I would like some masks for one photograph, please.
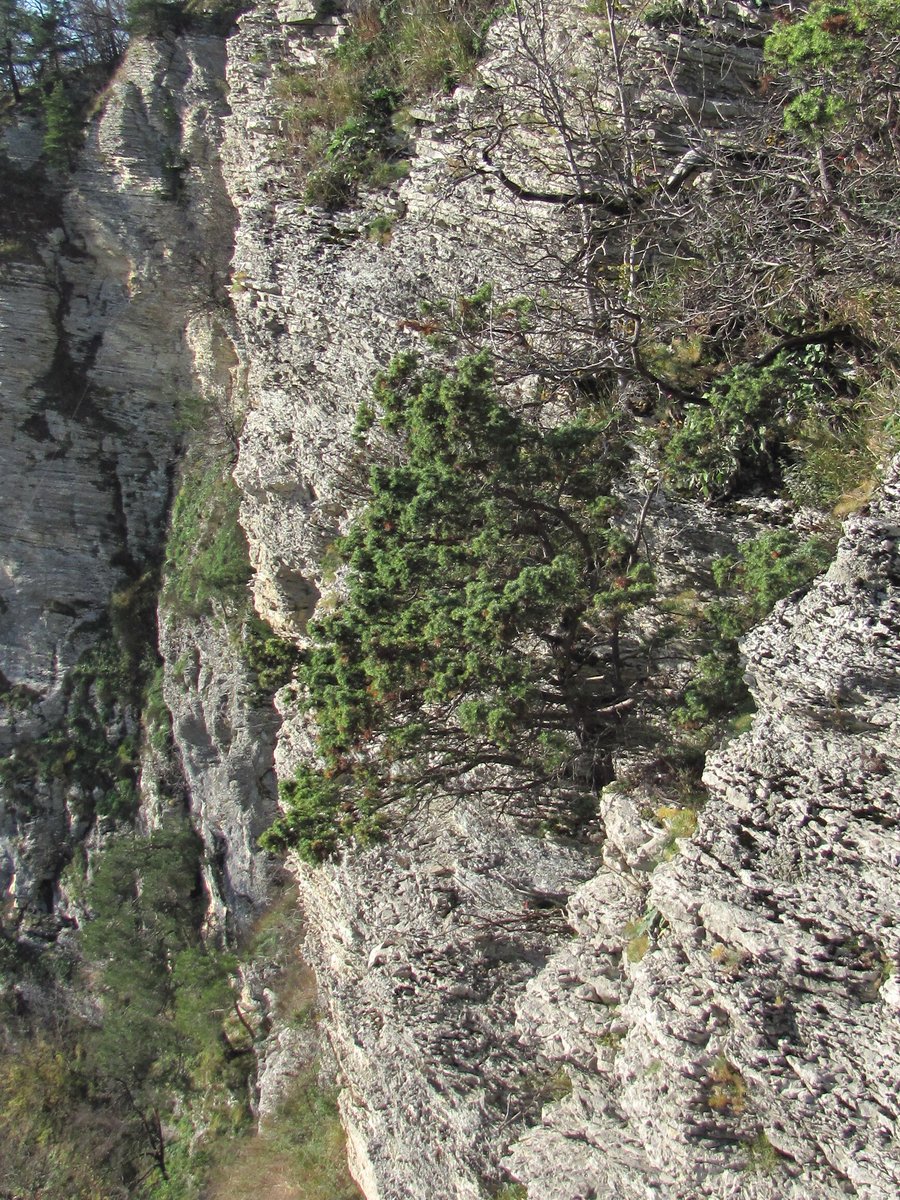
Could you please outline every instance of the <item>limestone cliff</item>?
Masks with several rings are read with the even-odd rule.
[[[78,843],[91,833],[100,796],[96,788],[49,776],[29,749],[86,718],[72,707],[72,671],[106,628],[114,594],[127,601],[137,582],[158,572],[185,418],[198,403],[224,412],[241,404],[242,382],[234,346],[235,328],[226,290],[235,214],[222,182],[219,151],[225,114],[223,38],[193,37],[136,44],[103,95],[73,178],[43,177],[36,159],[41,138],[25,117],[5,134],[9,171],[21,188],[13,218],[35,205],[42,220],[26,219],[11,240],[2,273],[3,499],[3,749],[11,766],[4,809],[0,877],[22,913],[64,914],[66,900],[55,891],[60,873]],[[258,903],[266,884],[241,878],[262,868],[236,863],[255,856],[255,836],[266,822],[260,811],[240,832],[241,814],[228,813],[228,784],[216,792],[213,760],[227,760],[242,725],[253,728],[253,751],[235,750],[237,775],[248,774],[239,805],[254,810],[263,780],[271,736],[259,725],[245,685],[237,714],[210,716],[213,732],[206,732],[201,709],[175,721],[194,806],[222,878],[209,880],[214,894],[223,886],[238,920],[244,891]],[[151,616],[125,609],[126,635],[146,654],[156,639]],[[196,696],[205,652],[216,636],[182,631],[171,642],[188,641]],[[102,737],[113,753],[117,742],[138,736],[136,713],[122,710]],[[209,649],[221,687],[241,694],[241,667]],[[233,835],[243,845],[227,869],[221,864]],[[148,800],[155,792],[152,769],[144,783]],[[203,755],[202,783],[193,771],[197,755]],[[178,714],[178,689],[172,690],[172,708]]]
[[[803,598],[789,597],[742,646],[757,712],[751,729],[709,755],[704,778],[710,797],[691,836],[675,837],[652,818],[653,746],[618,744],[589,838],[562,840],[471,798],[434,804],[395,840],[313,867],[293,861],[329,1061],[338,1080],[351,1169],[368,1200],[477,1200],[516,1180],[533,1200],[858,1197],[887,1200],[898,1192],[896,914],[898,544],[900,496],[895,470],[870,508],[849,521],[834,566]],[[244,14],[228,39],[191,36],[135,43],[101,102],[73,179],[40,181],[34,132],[24,123],[4,135],[10,175],[40,185],[47,204],[25,221],[0,269],[2,645],[4,801],[0,816],[0,889],[16,907],[19,931],[52,939],[73,917],[60,875],[76,844],[106,835],[101,798],[63,776],[43,775],[27,750],[72,719],[72,675],[102,634],[111,602],[159,566],[191,396],[241,424],[235,469],[257,612],[298,646],[315,607],[340,602],[330,548],[358,501],[363,469],[351,426],[375,374],[397,351],[427,345],[422,303],[454,302],[489,280],[506,303],[579,243],[573,198],[554,196],[558,164],[509,173],[540,139],[521,117],[535,88],[534,62],[517,53],[515,21],[497,20],[478,75],[452,93],[408,113],[408,176],[336,213],[308,204],[284,146],[279,76],[332,48],[346,18],[330,8],[263,2]],[[315,753],[311,728],[291,689],[262,704],[241,651],[241,620],[181,610],[163,597],[157,636],[175,752],[150,745],[133,711],[112,710],[104,737],[143,737],[142,822],[152,825],[172,795],[184,796],[202,840],[210,926],[229,935],[245,931],[267,902],[274,867],[256,843],[276,812],[275,782]],[[644,31],[640,52],[656,66],[634,107],[631,135],[656,148],[677,189],[707,162],[687,157],[696,129],[732,150],[728,125],[758,63],[764,19],[745,5],[710,4],[702,28]],[[709,560],[786,514],[762,498],[726,513],[665,499],[651,467],[620,481],[625,519],[640,528],[664,589],[693,596],[710,586]],[[649,653],[628,663],[629,702],[648,725],[665,721],[695,650],[688,634],[672,643],[665,670]],[[294,1070],[308,1066],[311,1035],[276,1020],[273,1038],[260,1037],[265,1117]],[[578,28],[564,4],[547,14],[545,50],[570,53]],[[498,154],[493,137],[501,105],[512,139]],[[268,1028],[266,983],[247,984]],[[661,619],[645,611],[640,632],[651,645]]]
[[[891,1141],[898,1116],[891,1081],[897,1058],[897,918],[894,891],[897,808],[898,479],[896,467],[878,503],[848,524],[833,568],[800,602],[785,600],[743,646],[758,712],[752,729],[709,757],[704,778],[711,793],[695,837],[680,842],[678,855],[650,870],[645,849],[657,833],[638,819],[642,795],[610,788],[605,799],[607,839],[602,870],[569,901],[577,938],[530,986],[519,1008],[519,1031],[572,1075],[573,1092],[511,1151],[511,1170],[541,1197],[607,1196],[888,1197],[897,1192],[900,1164]]]
[[[892,1195],[897,1171],[883,1148],[896,1119],[888,1096],[892,942],[875,930],[890,907],[889,875],[878,874],[859,896],[836,840],[835,822],[856,819],[876,862],[887,861],[892,798],[891,715],[860,727],[856,701],[868,709],[891,696],[890,575],[858,569],[867,586],[850,595],[839,581],[850,559],[881,543],[895,519],[888,499],[879,514],[856,524],[829,579],[798,608],[788,602],[746,649],[761,710],[753,731],[711,759],[706,778],[713,794],[696,838],[661,866],[673,841],[640,817],[641,798],[611,787],[603,802],[605,837],[599,874],[591,849],[556,845],[474,805],[453,805],[418,822],[397,847],[352,854],[322,869],[297,868],[328,1037],[339,1067],[352,1168],[369,1198],[477,1196],[497,1178],[498,1158],[556,1089],[572,1095],[545,1107],[540,1125],[513,1145],[505,1163],[532,1197]],[[228,176],[240,217],[235,254],[236,309],[248,350],[251,405],[236,472],[254,564],[256,603],[279,629],[301,631],[314,601],[330,585],[320,563],[347,507],[346,472],[354,456],[347,432],[374,370],[399,348],[417,344],[412,317],[423,298],[456,296],[486,278],[513,292],[532,244],[559,236],[559,214],[549,205],[536,210],[490,176],[459,168],[471,159],[471,111],[486,101],[478,87],[417,114],[410,179],[357,211],[330,216],[302,205],[283,161],[266,69],[275,44],[291,63],[304,62],[335,35],[331,18],[262,7],[244,18],[228,49],[233,115],[229,125]],[[707,40],[669,37],[671,99],[656,110],[678,125],[680,88],[697,98],[684,108],[715,127],[741,89],[739,67],[715,77],[717,49]],[[311,747],[303,721],[286,706],[277,759],[283,778]],[[501,31],[481,78],[503,87],[506,48]],[[812,900],[827,878],[815,868],[827,848],[835,890],[827,906]],[[844,618],[883,632],[850,648]],[[850,775],[862,786],[869,760],[880,765],[865,796],[851,802]],[[392,218],[389,241],[366,236],[379,212]],[[815,677],[815,699],[794,695],[790,672],[802,676],[805,697]],[[753,64],[753,32],[736,55]],[[824,817],[822,789],[842,800]],[[662,548],[667,517],[659,510],[657,537]],[[557,899],[534,911],[533,895]],[[856,691],[869,678],[871,702]]]

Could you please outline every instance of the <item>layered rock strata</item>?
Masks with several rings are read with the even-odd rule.
[[[235,331],[226,287],[235,214],[220,174],[219,152],[224,114],[225,40],[201,36],[136,42],[102,97],[73,176],[44,178],[37,163],[41,132],[24,118],[7,132],[5,189],[17,187],[0,278],[0,377],[3,393],[0,481],[2,727],[0,745],[8,767],[0,824],[0,889],[35,920],[66,907],[56,883],[73,847],[91,832],[95,799],[47,770],[45,739],[77,718],[70,711],[71,671],[107,626],[111,596],[155,568],[161,556],[186,413],[235,411],[242,403],[242,380],[234,345]],[[203,830],[210,833],[211,862],[234,853],[235,862],[218,870],[221,880],[242,879],[224,891],[240,911],[239,894],[260,898],[255,837],[265,816],[249,817],[260,791],[248,785],[239,815],[215,815],[216,796],[229,808],[239,779],[263,777],[273,732],[245,711],[243,732],[228,738],[241,752],[232,756],[231,780],[221,790],[213,763],[229,752],[208,750],[203,770],[195,773],[200,720],[185,721],[184,754]],[[198,666],[194,683],[208,683],[212,669],[224,671],[224,687],[241,690],[241,667],[224,662],[221,645],[210,649],[215,668]],[[135,737],[134,715],[118,713],[104,737]],[[191,648],[195,664],[208,646],[225,636],[211,631]],[[129,638],[155,642],[153,627],[128,629]]]
[[[695,837],[660,845],[659,829],[639,819],[644,796],[610,788],[605,797],[604,868],[569,902],[568,915],[579,936],[530,984],[519,1008],[518,1026],[528,1044],[570,1074],[572,1094],[544,1111],[542,1124],[519,1141],[507,1160],[512,1172],[543,1200],[603,1197],[829,1198],[847,1195],[886,1200],[900,1189],[895,1082],[900,1053],[897,876],[900,785],[900,558],[900,463],[876,504],[849,522],[834,565],[804,598],[787,598],[744,644],[748,678],[759,709],[751,730],[709,756],[704,779],[711,793]]]
[[[490,280],[501,298],[535,285],[529,271],[549,245],[575,247],[579,234],[563,206],[523,196],[509,186],[504,163],[484,156],[484,112],[501,88],[509,105],[527,104],[523,59],[512,23],[501,24],[481,75],[487,84],[463,89],[435,108],[414,109],[409,177],[385,193],[371,193],[352,210],[328,214],[303,201],[303,181],[292,168],[277,93],[279,75],[310,63],[339,36],[335,18],[310,9],[262,6],[244,16],[229,46],[230,117],[225,152],[226,174],[239,217],[232,287],[251,399],[236,471],[254,567],[256,607],[280,632],[297,637],[321,595],[334,604],[328,549],[358,499],[365,472],[350,435],[356,408],[370,390],[373,376],[400,349],[426,347],[420,304],[454,300]],[[307,953],[317,972],[328,1038],[337,1061],[353,1171],[370,1200],[478,1196],[500,1182],[499,1156],[564,1079],[539,1047],[521,1048],[513,1013],[526,985],[571,937],[561,906],[574,888],[596,869],[593,848],[562,845],[528,832],[512,818],[451,801],[437,810],[417,813],[397,846],[355,854],[315,871],[297,866],[301,897],[310,925]],[[671,49],[672,69],[659,75],[673,129],[702,118],[721,125],[726,101],[742,91],[736,57],[750,70],[759,53],[751,47],[721,51],[693,39],[693,56],[679,57],[682,38],[651,38],[655,54]],[[285,696],[277,762],[282,778],[314,752],[306,720]],[[584,1005],[584,1037],[604,1037],[603,1009]],[[660,152],[676,166],[687,145],[684,128]],[[685,113],[678,96],[691,83],[700,102]]]

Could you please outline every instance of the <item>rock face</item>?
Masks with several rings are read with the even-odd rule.
[[[711,794],[695,836],[677,838],[642,817],[642,793],[620,781],[602,795],[603,836],[590,845],[561,843],[468,800],[421,811],[392,845],[347,854],[317,871],[292,863],[307,926],[306,953],[317,974],[324,1033],[338,1073],[352,1169],[369,1200],[477,1200],[511,1173],[535,1200],[890,1198],[900,1192],[895,1085],[900,1046],[896,893],[900,476],[894,473],[873,509],[850,522],[835,566],[805,597],[786,600],[744,646],[758,712],[752,729],[711,756],[704,778]],[[178,449],[175,412],[190,393],[230,413],[247,411],[235,473],[253,565],[255,606],[277,630],[297,640],[320,597],[330,604],[329,548],[357,499],[362,471],[350,433],[358,404],[393,353],[425,345],[420,303],[459,299],[489,279],[508,301],[549,247],[573,248],[571,212],[522,194],[547,187],[539,172],[509,187],[517,142],[487,159],[484,117],[498,97],[516,114],[532,81],[511,50],[512,21],[499,22],[480,83],[412,114],[410,177],[338,216],[305,205],[282,140],[275,77],[284,66],[308,63],[339,35],[341,16],[294,1],[248,11],[227,44],[212,37],[136,44],[110,89],[71,187],[27,224],[0,275],[0,497],[3,754],[39,738],[65,707],[65,680],[96,636],[113,592],[142,574],[160,553]],[[226,622],[163,611],[159,636],[180,775],[206,849],[205,878],[215,924],[240,932],[268,897],[271,866],[255,847],[275,808],[275,782],[312,751],[309,726],[287,691],[277,712],[261,707]],[[759,23],[742,5],[719,4],[705,34],[646,33],[647,49],[667,65],[636,111],[642,133],[687,177],[686,128],[724,129],[758,57]],[[88,835],[91,822],[57,781],[33,781],[27,799],[11,791],[0,816],[0,887],[22,909],[45,914],[65,902],[54,889],[72,844]],[[646,531],[672,581],[684,577],[685,524],[707,558],[753,519],[708,519],[659,505]],[[282,1022],[263,1056],[261,1114],[271,1113],[295,1060],[307,1066],[312,1038]],[[6,154],[23,177],[35,170],[35,132],[24,125],[6,137]],[[553,52],[577,41],[565,11],[554,16]],[[153,786],[144,783],[145,820],[154,820]]]
[[[609,794],[604,867],[573,899],[568,910],[579,937],[530,984],[519,1010],[519,1028],[530,1044],[570,1073],[574,1090],[513,1148],[507,1165],[542,1200],[582,1197],[861,1197],[884,1200],[900,1189],[895,1078],[900,1048],[896,885],[900,700],[897,641],[900,613],[900,462],[876,504],[848,524],[834,565],[802,600],[786,599],[744,645],[749,679],[759,711],[751,729],[709,758],[704,779],[711,793],[695,837],[679,841],[677,855],[650,871],[639,867],[627,838],[637,811],[626,795]],[[601,1001],[580,994],[599,978],[604,983]]]
[[[178,424],[198,396],[207,408],[229,412],[240,405],[242,396],[227,282],[235,214],[220,174],[226,42],[211,36],[136,43],[106,92],[73,177],[47,181],[35,164],[41,136],[27,121],[7,131],[5,189],[17,188],[3,221],[12,222],[0,279],[0,377],[3,395],[0,459],[0,633],[3,704],[0,750],[7,758],[6,793],[0,814],[0,885],[22,911],[43,914],[66,903],[54,890],[61,869],[92,826],[92,799],[41,772],[41,739],[68,719],[71,671],[107,622],[111,596],[154,568],[161,555],[182,433]],[[191,715],[178,711],[176,723],[199,822],[210,839],[210,862],[232,857],[209,874],[214,895],[227,898],[238,922],[265,891],[255,839],[268,817],[260,791],[271,758],[272,722],[255,711],[234,652],[221,631],[208,629],[190,647],[195,698]],[[132,628],[130,636],[153,643],[154,630]],[[173,664],[194,632],[182,630]],[[203,704],[217,708],[207,720]]]
[[[224,45],[220,38],[142,44],[131,51],[126,67],[109,87],[100,117],[91,125],[80,168],[67,187],[57,213],[48,213],[45,236],[27,235],[25,263],[14,260],[4,269],[2,365],[4,396],[3,479],[3,670],[9,682],[51,693],[84,648],[84,630],[101,614],[128,567],[147,563],[157,557],[169,502],[177,436],[174,418],[178,402],[202,386],[209,395],[230,387],[234,356],[228,347],[229,315],[223,292],[234,216],[218,175]]]
[[[267,856],[258,849],[257,840],[276,815],[273,751],[279,719],[272,705],[255,694],[255,682],[235,647],[235,637],[224,618],[181,621],[168,614],[162,626],[161,649],[166,665],[165,698],[172,717],[172,733],[178,752],[195,827],[202,838],[205,852],[203,872],[213,925],[231,936],[243,932],[264,907],[269,895],[271,875]]]
[[[897,1189],[896,1168],[885,1149],[897,1121],[888,1079],[897,1051],[890,879],[896,756],[890,578],[885,548],[896,496],[888,491],[881,510],[855,524],[829,577],[799,605],[788,600],[746,648],[760,713],[750,734],[730,744],[708,764],[709,801],[697,838],[678,842],[640,818],[640,797],[613,787],[603,799],[606,840],[599,873],[592,852],[529,836],[512,821],[467,805],[421,815],[400,846],[353,854],[319,871],[296,867],[328,1036],[339,1069],[352,1168],[369,1200],[477,1196],[498,1180],[498,1160],[516,1137],[505,1163],[536,1200],[642,1197],[889,1196]],[[513,294],[529,245],[559,235],[558,210],[524,205],[493,172],[472,169],[471,116],[485,96],[463,89],[439,110],[415,110],[415,152],[408,181],[349,213],[331,216],[304,206],[284,159],[269,67],[276,45],[283,65],[307,62],[335,36],[335,18],[263,5],[244,17],[229,45],[230,117],[225,170],[239,216],[233,288],[251,400],[236,473],[256,576],[256,604],[278,629],[296,635],[329,582],[323,559],[353,500],[356,465],[349,432],[356,406],[392,352],[418,343],[413,318],[420,300],[461,295],[488,278]],[[666,84],[646,99],[659,120],[725,125],[758,55],[758,28],[736,39],[732,25],[726,50],[701,38],[661,35],[652,46],[669,64]],[[303,718],[287,706],[276,760],[282,777],[311,749]],[[514,92],[501,38],[483,72],[492,87]],[[368,237],[372,219],[386,214],[393,222],[388,241]],[[844,581],[854,558],[864,587]],[[673,167],[684,149],[669,129]],[[521,1135],[548,1098],[539,1126]]]

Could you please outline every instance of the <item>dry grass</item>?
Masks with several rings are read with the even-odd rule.
[[[204,1192],[204,1200],[256,1200],[264,1196],[268,1200],[360,1200],[360,1194],[348,1173],[345,1140],[333,1091],[322,1086],[313,1065],[300,1075],[280,1110],[267,1126],[264,1136],[256,1133],[235,1140],[228,1151],[218,1153],[219,1161]]]

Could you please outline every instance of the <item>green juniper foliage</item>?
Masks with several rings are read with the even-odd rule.
[[[46,126],[44,141],[44,150],[48,159],[53,166],[71,169],[74,164],[75,153],[82,141],[82,122],[75,103],[65,83],[60,78],[54,85],[52,91],[44,96],[43,103]]]
[[[747,708],[750,703],[739,652],[739,639],[763,619],[779,601],[798,589],[809,585],[832,561],[835,543],[831,537],[820,535],[805,539],[792,529],[775,529],[740,544],[738,557],[729,556],[713,562],[713,579],[723,595],[706,610],[706,621],[710,650],[699,659],[675,718],[685,725],[704,724]]]
[[[743,482],[778,479],[785,467],[804,456],[803,434],[813,424],[822,425],[822,412],[828,412],[837,425],[843,410],[853,406],[848,398],[839,394],[846,384],[836,373],[823,346],[812,346],[803,353],[782,352],[768,365],[758,368],[750,364],[738,364],[706,390],[702,405],[689,406],[681,426],[664,447],[663,468],[667,483],[675,492],[711,499],[725,497]]]
[[[384,807],[396,799],[416,804],[437,789],[479,790],[503,799],[556,793],[571,808],[590,791],[603,727],[594,712],[617,691],[616,667],[607,661],[624,615],[653,590],[649,572],[614,521],[618,503],[610,495],[611,474],[622,465],[616,415],[588,411],[555,428],[543,428],[509,411],[496,395],[488,356],[483,353],[459,361],[451,371],[423,368],[412,354],[398,357],[376,385],[374,406],[363,406],[361,434],[376,418],[391,449],[370,469],[370,499],[339,548],[347,567],[347,597],[340,609],[310,626],[314,644],[301,674],[318,730],[322,769],[304,768],[281,788],[287,811],[265,838],[270,849],[295,846],[312,859],[322,858],[348,835],[374,836],[385,819]]]

